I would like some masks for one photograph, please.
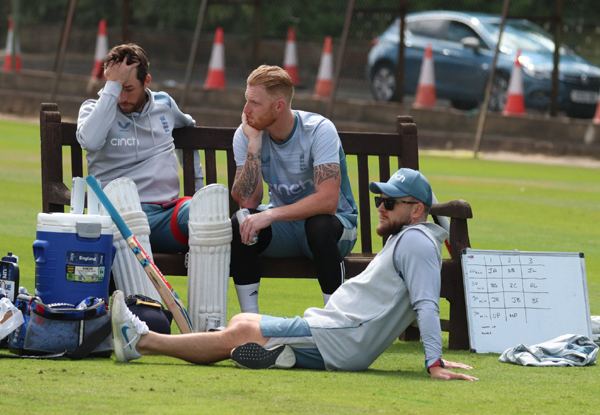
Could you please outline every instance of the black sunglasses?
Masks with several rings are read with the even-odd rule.
[[[392,198],[375,197],[374,199],[376,208],[380,208],[379,207],[383,202],[385,210],[390,211],[394,209],[396,203],[413,204],[417,204],[420,202],[408,201],[400,200]]]

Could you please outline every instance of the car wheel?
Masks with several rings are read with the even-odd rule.
[[[379,101],[390,101],[395,100],[396,86],[396,74],[394,69],[391,64],[387,63],[378,65],[373,74],[371,81],[371,90],[374,98]]]
[[[503,110],[507,95],[508,85],[508,79],[506,75],[502,74],[496,74],[493,80],[491,93],[490,98],[489,106],[489,110],[498,112]]]

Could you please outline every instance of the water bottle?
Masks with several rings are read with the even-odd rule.
[[[8,252],[7,256],[2,257],[2,261],[6,261],[16,263],[18,263],[18,256],[14,255],[12,255],[12,252]]]
[[[19,276],[18,257],[10,252],[5,256],[4,256],[0,262],[0,287],[5,291],[4,294],[7,297],[13,302],[16,300],[17,295],[17,288],[19,284]]]
[[[246,208],[242,208],[236,212],[236,216],[239,224],[241,225],[247,216],[251,215],[250,214],[249,210]],[[258,237],[256,233],[255,233],[252,240],[246,244],[249,246],[256,244],[258,241]]]

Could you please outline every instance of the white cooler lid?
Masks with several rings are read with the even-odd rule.
[[[80,230],[82,224],[95,224],[96,229],[99,223],[101,227],[101,235],[113,235],[113,222],[110,216],[80,214],[64,213],[39,213],[37,223],[37,231],[61,233],[77,233],[78,229],[78,223],[80,223]]]

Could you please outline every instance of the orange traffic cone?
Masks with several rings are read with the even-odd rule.
[[[10,18],[5,53],[5,59],[3,69],[6,72],[10,72],[12,68],[12,58],[14,54],[15,58],[15,72],[21,72],[21,67],[20,46],[18,36],[16,39],[16,50],[13,54],[13,39],[14,34],[13,25],[13,20],[14,19]]]
[[[225,76],[225,58],[224,53],[223,30],[222,28],[217,28],[215,34],[211,55],[209,63],[207,77],[205,81],[204,88],[209,89],[223,89],[226,87]]]
[[[295,37],[295,31],[293,27],[289,27],[287,35],[284,57],[283,69],[287,71],[294,85],[296,86],[300,85],[300,80],[298,68],[298,62],[296,46]]]
[[[525,110],[523,86],[522,72],[521,65],[519,61],[520,53],[520,49],[517,53],[516,59],[514,64],[509,83],[506,102],[504,106],[503,115],[506,116],[522,116],[526,114]]]
[[[101,19],[98,26],[97,37],[94,60],[94,64],[91,76],[94,79],[101,79],[104,74],[104,68],[103,66],[105,57],[108,53],[108,41],[106,29],[106,19]]]
[[[332,38],[328,35],[325,39],[320,65],[318,71],[317,80],[313,96],[315,97],[328,98],[331,93],[333,85],[333,65],[332,42]]]
[[[420,73],[415,100],[413,106],[415,108],[434,108],[436,103],[435,77],[434,72],[433,52],[432,49],[431,44],[427,44],[425,51]]]
[[[600,93],[599,91],[599,95],[597,107],[595,115],[593,119],[593,124],[600,124]]]

